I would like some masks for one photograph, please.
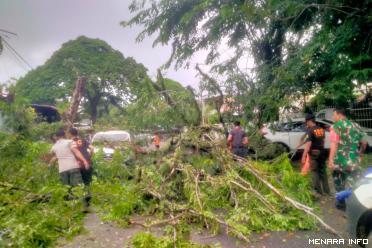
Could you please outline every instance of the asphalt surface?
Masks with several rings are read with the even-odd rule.
[[[200,233],[196,232],[191,235],[192,242],[203,244],[219,244],[220,247],[233,248],[247,247],[254,248],[284,248],[289,247],[293,248],[340,247],[356,247],[358,246],[335,245],[319,245],[309,244],[309,239],[337,239],[335,235],[329,233],[322,229],[312,231],[306,231],[284,232],[286,231],[275,232],[253,233],[250,237],[251,242],[247,244],[229,236],[224,233],[214,236],[207,233]],[[80,235],[71,241],[61,241],[60,248],[81,248],[124,247],[130,247],[130,240],[133,235],[144,230],[138,226],[132,226],[128,228],[120,228],[108,223],[103,223],[95,213],[87,214],[85,221],[85,227],[87,232]],[[334,200],[329,197],[320,199],[320,206],[322,210],[324,221],[342,234],[347,240],[347,221],[345,213],[334,208]],[[156,235],[161,235],[161,229],[152,229],[151,231]]]

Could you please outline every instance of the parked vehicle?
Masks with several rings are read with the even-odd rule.
[[[372,248],[372,168],[369,168],[362,178],[358,181],[352,192],[351,196],[346,199],[346,210],[348,225],[349,233],[352,239],[368,239],[368,244],[364,246],[367,248]]]
[[[306,126],[305,121],[302,117],[301,119],[294,119],[290,121],[281,123],[275,123],[262,128],[261,133],[269,140],[273,143],[279,144],[283,146],[288,152],[294,152],[301,141],[301,139],[304,135]],[[329,129],[331,124],[326,122],[317,120],[316,122],[319,126],[323,127],[326,131],[326,135],[325,148],[329,149],[330,145],[329,136]],[[303,150],[303,145],[302,147],[298,150]]]
[[[45,121],[49,123],[51,123],[56,122],[61,120],[61,116],[56,107],[49,105],[31,104],[31,106],[34,110],[37,115],[38,115],[39,119],[39,121]]]
[[[289,152],[294,152],[299,143],[300,143],[301,139],[305,133],[305,129],[306,127],[304,118],[295,118],[297,119],[288,120],[287,122],[275,123],[266,126],[261,129],[261,133],[269,140],[274,143],[282,145]],[[329,149],[330,145],[329,134],[330,127],[333,125],[332,114],[334,109],[328,109],[320,111],[316,114],[316,122],[318,125],[326,130],[325,148]],[[372,147],[372,129],[362,127],[363,132],[367,135],[363,138],[367,141],[368,145],[367,151],[371,151]],[[300,151],[304,149],[303,145],[299,150]]]
[[[95,147],[95,152],[103,151],[105,159],[111,159],[114,153],[117,148],[121,147],[121,145],[128,144],[131,142],[131,137],[128,131],[107,131],[105,132],[99,132],[94,135],[91,142]]]

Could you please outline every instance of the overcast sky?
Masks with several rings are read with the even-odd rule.
[[[148,68],[150,77],[156,76],[156,71],[169,57],[171,51],[170,47],[152,47],[152,39],[147,39],[140,43],[135,42],[136,34],[140,32],[140,27],[124,28],[118,23],[131,17],[128,7],[131,0],[0,0],[0,28],[14,32],[18,36],[9,36],[7,40],[33,68],[43,64],[47,59],[67,41],[82,35],[92,38],[98,38],[104,40],[115,49],[120,50],[126,57],[131,56]],[[0,83],[5,83],[10,77],[19,77],[25,75],[30,68],[26,64],[19,61],[6,47],[0,58]],[[193,68],[174,71],[174,69],[170,69],[166,72],[166,76],[176,80],[185,85],[191,85],[196,88],[199,81]],[[195,57],[193,63],[203,62],[204,58]]]

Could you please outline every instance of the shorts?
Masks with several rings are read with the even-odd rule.
[[[234,154],[240,157],[244,157],[243,158],[247,156],[247,148],[245,147],[233,147],[232,150],[233,154]]]
[[[82,183],[83,182],[81,173],[79,168],[75,169],[73,169],[66,171],[60,173],[60,177],[62,184],[66,185],[75,186],[76,186]]]

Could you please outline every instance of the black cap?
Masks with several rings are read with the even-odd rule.
[[[308,112],[305,116],[305,121],[314,120],[315,120],[315,116],[313,114],[309,113]]]

